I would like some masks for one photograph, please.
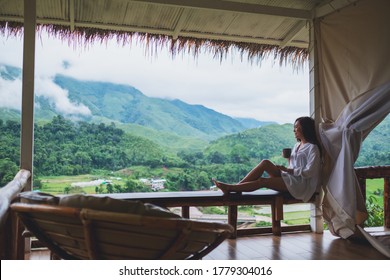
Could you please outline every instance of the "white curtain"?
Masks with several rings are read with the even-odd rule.
[[[330,159],[332,168],[324,190],[325,192],[323,207],[323,212],[324,218],[333,234],[346,238],[354,234],[356,224],[361,224],[367,217],[365,205],[354,170],[354,164],[358,156],[362,142],[372,129],[384,119],[390,113],[390,81],[381,86],[360,95],[349,103],[344,109],[337,120],[333,123],[328,124],[324,123],[320,124],[320,135],[322,143]]]
[[[351,5],[314,21],[315,46],[318,56],[317,65],[319,82],[315,86],[319,93],[320,104],[315,113],[323,122],[320,126],[319,133],[325,149],[324,181],[323,186],[324,190],[323,211],[324,218],[333,234],[346,238],[355,233],[357,224],[361,224],[367,217],[367,213],[354,170],[354,164],[358,156],[362,141],[378,123],[386,117],[390,110],[390,33],[386,27],[390,25],[390,0],[360,0]]]

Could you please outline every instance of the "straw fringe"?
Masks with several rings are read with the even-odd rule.
[[[292,65],[295,69],[303,66],[308,60],[309,54],[307,49],[294,47],[289,47],[281,48],[275,45],[269,45],[218,40],[203,39],[179,36],[176,40],[166,35],[162,35],[146,33],[128,32],[99,29],[76,27],[72,32],[68,26],[52,25],[37,25],[37,33],[41,34],[45,32],[64,41],[68,41],[68,45],[81,46],[86,46],[95,42],[106,43],[111,40],[116,40],[118,44],[125,45],[135,43],[144,46],[147,53],[152,56],[155,56],[164,48],[168,49],[173,57],[179,54],[189,54],[197,58],[199,54],[204,53],[212,54],[215,59],[223,60],[227,58],[230,53],[235,52],[239,53],[241,60],[247,59],[251,63],[261,64],[264,59],[271,58],[281,66]],[[0,22],[0,34],[7,36],[23,36],[23,23]]]

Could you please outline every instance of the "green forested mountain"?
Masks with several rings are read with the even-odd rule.
[[[50,122],[43,125],[36,125],[34,131],[35,142],[34,145],[34,170],[37,175],[70,175],[85,174],[89,173],[95,169],[100,169],[114,171],[134,165],[156,166],[169,165],[171,159],[169,153],[165,152],[162,148],[151,141],[143,138],[126,133],[114,125],[96,124],[84,122],[75,123],[61,116],[57,116]],[[5,159],[9,162],[13,162],[16,168],[19,164],[20,146],[20,126],[18,122],[14,121],[10,121],[4,122],[0,119],[0,129],[2,132],[0,135],[0,162]]]
[[[68,93],[69,100],[74,104],[81,106],[86,106],[90,111],[92,115],[78,114],[75,112],[60,112],[57,107],[56,101],[44,94],[47,88],[37,87],[35,100],[36,104],[36,118],[41,119],[51,120],[55,115],[60,114],[71,116],[75,113],[77,118],[89,121],[103,118],[118,122],[125,124],[132,124],[170,133],[181,136],[196,138],[207,140],[215,139],[220,136],[238,132],[244,130],[245,126],[240,122],[230,117],[200,105],[190,105],[178,100],[170,100],[158,98],[151,98],[146,96],[134,87],[106,82],[83,81],[61,75],[54,76],[53,82]],[[0,78],[10,81],[21,78],[21,70],[17,68],[5,65],[0,65]]]
[[[190,105],[178,100],[169,100],[158,98],[151,98],[146,96],[136,89],[130,86],[101,82],[81,81],[60,75],[55,77],[54,82],[62,88],[68,90],[70,99],[76,103],[84,104],[90,109],[94,117],[98,116],[103,117],[126,124],[131,123],[161,131],[168,132],[182,136],[187,136],[209,140],[225,134],[235,133],[244,130],[244,126],[239,122],[230,117],[224,115],[200,105]]]
[[[354,166],[371,166],[390,165],[390,115],[388,115],[368,136],[363,142],[360,152],[359,157],[356,162]]]
[[[292,147],[295,143],[292,124],[286,124],[282,125],[272,124],[274,125],[269,125],[258,128],[251,129],[235,134],[223,137],[211,142],[204,152],[207,154],[213,154],[218,153],[224,157],[239,158],[241,163],[249,160],[259,161],[263,159],[281,160],[281,150],[286,147]]]
[[[238,121],[248,129],[255,128],[259,128],[259,127],[271,124],[276,124],[276,122],[269,122],[259,121],[255,119],[249,118],[234,118]]]
[[[47,122],[59,114],[69,118],[91,122],[108,124],[112,122],[125,130],[130,131],[136,135],[146,137],[166,147],[177,147],[185,143],[188,148],[196,150],[204,148],[208,141],[215,139],[221,136],[239,132],[249,127],[259,126],[263,123],[253,120],[238,120],[200,105],[191,105],[178,100],[171,100],[148,97],[134,87],[106,82],[83,81],[61,75],[56,75],[51,82],[59,88],[56,89],[51,85],[51,91],[62,89],[66,92],[70,102],[77,106],[86,106],[91,114],[83,114],[79,112],[59,110],[53,96],[58,93],[42,93],[47,89],[37,86],[35,100],[35,119],[39,122]],[[13,81],[21,79],[21,69],[14,67],[0,64],[0,80]],[[0,109],[0,118],[4,120],[16,120],[20,118],[19,110],[3,108]]]

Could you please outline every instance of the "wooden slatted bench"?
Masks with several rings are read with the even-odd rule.
[[[190,212],[189,210],[191,206],[228,206],[228,223],[233,226],[234,232],[231,238],[236,238],[237,236],[254,234],[269,233],[276,235],[280,235],[282,231],[281,222],[283,219],[283,204],[298,203],[303,203],[300,201],[293,201],[293,198],[288,194],[283,194],[279,192],[271,190],[258,190],[253,192],[247,192],[240,194],[223,195],[222,191],[199,191],[177,192],[163,192],[141,193],[131,193],[109,194],[110,197],[118,199],[129,200],[137,200],[165,207],[181,207],[182,211],[182,217],[186,218],[190,218]],[[267,227],[242,229],[237,229],[238,213],[238,205],[270,205],[272,218],[272,228]],[[283,231],[306,230],[310,229],[309,225],[290,227],[283,229]]]

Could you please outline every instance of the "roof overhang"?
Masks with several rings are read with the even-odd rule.
[[[308,49],[310,40],[309,31],[309,21],[317,17],[323,17],[359,0],[290,0],[286,1],[244,0],[232,0],[228,1],[220,0],[37,0],[36,19],[38,30],[45,30],[63,39],[72,41],[76,44],[92,42],[96,39],[103,40],[114,38],[123,43],[127,43],[133,40],[137,40],[153,48],[165,46],[174,54],[178,52],[185,51],[196,55],[202,48],[223,58],[233,47],[251,60],[255,59],[260,60],[270,55],[281,62],[290,62],[294,64],[299,64],[308,59]],[[0,0],[0,27],[3,33],[16,34],[22,32],[24,18],[23,0]]]

